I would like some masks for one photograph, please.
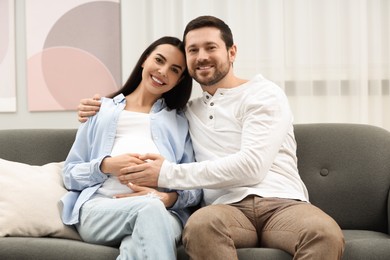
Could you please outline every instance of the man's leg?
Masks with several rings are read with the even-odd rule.
[[[340,259],[344,250],[344,240],[342,232],[337,223],[329,216],[321,210],[313,205],[308,203],[291,200],[272,198],[265,198],[255,197],[255,206],[258,210],[258,215],[256,223],[259,229],[262,225],[261,232],[260,245],[263,247],[278,248],[288,252],[294,256],[294,259],[314,259],[319,260],[324,259],[328,260],[335,259]]]
[[[236,251],[236,247],[254,247],[258,246],[257,234],[255,228],[245,215],[237,208],[227,205],[211,205],[202,208],[194,212],[189,219],[183,231],[183,243],[187,252],[191,259],[208,259],[219,260],[238,259]]]

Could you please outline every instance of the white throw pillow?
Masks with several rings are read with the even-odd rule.
[[[41,166],[36,166],[0,159],[0,237],[7,236],[43,237],[44,236],[66,238],[80,240],[80,237],[74,228],[62,224],[61,215],[62,204],[59,199],[68,191],[64,187],[61,174],[64,162],[59,162],[51,163]]]

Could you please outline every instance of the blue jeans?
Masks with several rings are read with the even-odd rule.
[[[96,195],[84,204],[80,211],[80,221],[76,226],[82,239],[87,242],[97,244],[112,246],[119,246],[120,254],[117,259],[123,260],[126,259],[176,259],[176,246],[181,238],[182,225],[178,218],[167,210],[159,198],[152,195],[115,199],[98,195]]]

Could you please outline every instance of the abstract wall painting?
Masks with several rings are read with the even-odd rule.
[[[25,1],[26,5],[27,76],[28,94],[28,106],[30,111],[43,111],[76,110],[81,98],[92,97],[96,92],[104,96],[117,90],[122,85],[121,72],[120,0],[95,1],[89,0],[36,0],[32,1]]]
[[[10,0],[0,0],[0,112],[16,112],[16,89],[15,66],[15,36],[14,13],[14,1]]]

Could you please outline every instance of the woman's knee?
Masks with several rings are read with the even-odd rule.
[[[165,206],[161,200],[157,198],[151,198],[143,201],[142,205],[139,205],[138,214],[139,215],[156,216],[167,213]]]

